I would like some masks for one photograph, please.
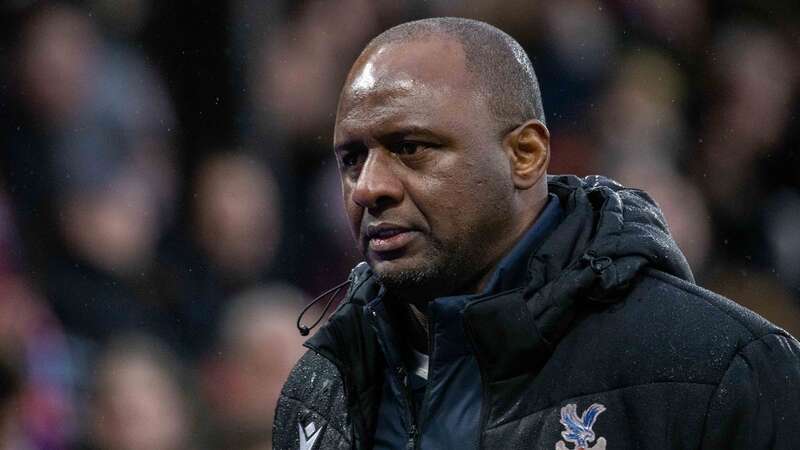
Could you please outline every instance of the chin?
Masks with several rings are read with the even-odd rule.
[[[423,296],[428,297],[437,297],[449,294],[448,286],[452,286],[453,278],[446,276],[442,267],[434,264],[413,264],[409,261],[392,260],[386,261],[369,262],[380,283],[388,290],[402,297],[411,298]]]
[[[395,260],[387,261],[381,260],[379,261],[371,261],[370,265],[375,273],[379,280],[385,284],[412,283],[419,283],[425,270],[416,266],[405,264]]]

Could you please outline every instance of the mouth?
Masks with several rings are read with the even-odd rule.
[[[395,252],[408,245],[418,231],[411,228],[393,224],[383,223],[368,226],[365,235],[367,249],[376,253],[382,253]]]

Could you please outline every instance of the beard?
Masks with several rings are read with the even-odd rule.
[[[423,305],[435,298],[463,293],[467,290],[480,275],[481,267],[478,263],[481,247],[468,248],[459,242],[449,245],[439,240],[431,239],[429,250],[423,258],[423,262],[415,267],[396,270],[375,270],[375,274],[379,282],[396,298],[404,302]]]

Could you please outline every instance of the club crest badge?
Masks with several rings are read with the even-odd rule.
[[[577,416],[577,404],[569,404],[561,408],[560,413],[561,418],[560,423],[566,428],[561,434],[564,440],[559,440],[554,448],[557,450],[606,450],[606,440],[602,437],[596,438],[595,432],[592,429],[599,415],[606,410],[605,406],[598,403],[594,403],[585,410],[581,416]],[[567,443],[573,444],[572,448],[568,447]],[[596,440],[594,447],[589,445]]]

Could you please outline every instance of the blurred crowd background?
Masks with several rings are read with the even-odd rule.
[[[796,334],[800,333],[800,101],[800,8],[796,1],[748,0],[462,0],[216,1],[92,0],[68,2],[9,0],[2,3],[0,29],[0,449],[85,449],[110,450],[269,449],[273,409],[279,388],[302,349],[294,323],[300,308],[314,295],[343,280],[358,259],[343,217],[336,166],[330,149],[336,97],[350,63],[370,37],[397,23],[430,16],[451,15],[483,19],[512,34],[527,49],[538,73],[552,139],[552,173],[605,174],[649,191],[665,210],[673,233],[702,284],[752,308]]]

